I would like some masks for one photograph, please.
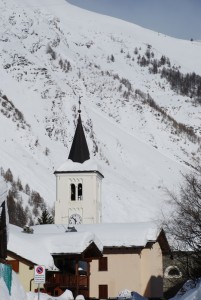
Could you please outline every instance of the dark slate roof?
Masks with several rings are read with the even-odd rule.
[[[68,159],[70,159],[74,162],[82,163],[91,158],[90,157],[90,156],[84,132],[82,125],[82,123],[80,113],[79,115],[77,125],[74,137],[70,151],[70,153]]]

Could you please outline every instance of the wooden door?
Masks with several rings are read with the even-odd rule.
[[[99,299],[108,299],[108,285],[99,285]]]

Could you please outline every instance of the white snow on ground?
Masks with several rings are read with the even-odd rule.
[[[10,296],[4,281],[0,278],[0,289],[1,293],[0,296],[0,300],[38,300],[38,293],[29,292],[25,293],[19,281],[15,272],[12,273],[13,278],[12,285],[12,292]],[[54,296],[50,296],[46,294],[42,293],[41,292],[39,296],[40,300],[74,300],[73,296],[71,291],[67,290],[60,296],[56,297]],[[133,291],[131,295],[131,292],[125,289],[125,290],[120,292],[117,296],[118,297],[122,297],[131,298],[132,296],[132,300],[144,300],[148,299],[143,297],[138,294],[138,293],[134,292]],[[78,295],[75,299],[76,300],[82,300],[86,299],[81,295]]]
[[[71,291],[67,290],[62,294],[63,295],[56,297],[54,296],[50,296],[46,294],[42,293],[40,293],[40,300],[74,300],[73,296]],[[38,299],[38,295],[39,294],[30,292],[28,293],[27,294],[27,300],[34,300]]]
[[[182,288],[177,294],[176,296],[170,299],[171,300],[200,300],[201,298],[201,280],[197,280],[199,281],[196,283],[190,280],[186,282]]]
[[[18,279],[18,277],[17,275],[13,270],[12,275],[12,285],[11,294],[10,296],[7,288],[2,278],[0,278],[0,300],[38,300],[38,293],[28,292],[26,293],[23,289]],[[74,300],[73,296],[71,291],[67,290],[61,295],[62,296],[56,297],[50,296],[46,294],[42,293],[40,293],[40,300]]]
[[[13,270],[12,275],[12,280],[11,295],[9,295],[9,292],[5,283],[3,279],[1,277],[0,280],[0,300],[28,300],[25,292],[23,289],[16,273]]]
[[[10,296],[6,286],[3,280],[3,279],[0,278],[0,300],[37,300],[38,298],[38,293],[29,292],[27,293],[24,292],[15,272],[13,272],[12,277],[13,275],[12,288],[12,295]],[[187,282],[183,288],[181,294],[181,290],[175,297],[171,298],[171,300],[200,300],[201,298],[201,281],[199,281],[195,287],[192,283],[193,282]],[[61,296],[57,297],[50,296],[46,294],[40,293],[40,300],[69,300],[73,299],[72,293],[70,291],[66,290]],[[132,300],[145,300],[147,299],[134,292],[133,293]],[[130,291],[126,290],[120,292],[118,296],[130,297]],[[80,296],[76,298],[80,299],[82,297]]]

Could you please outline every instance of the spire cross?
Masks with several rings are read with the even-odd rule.
[[[81,99],[80,101],[81,97],[80,95],[79,98],[79,108],[78,112],[80,115],[81,111],[80,107],[81,105]]]

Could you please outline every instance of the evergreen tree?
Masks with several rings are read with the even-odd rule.
[[[30,195],[30,188],[28,184],[26,184],[25,187],[25,193],[28,195]]]
[[[134,54],[137,55],[138,53],[138,49],[139,48],[135,47]]]
[[[110,59],[113,63],[115,60],[113,53],[110,57]]]
[[[27,218],[27,214],[23,207],[22,199],[16,200],[16,202],[11,191],[9,191],[7,198],[8,211],[9,217],[9,222],[14,225],[16,225],[22,227],[26,224],[28,220]]]
[[[48,209],[44,209],[42,213],[41,217],[38,218],[38,223],[41,224],[52,224],[54,223],[54,219],[52,215],[50,215],[48,211],[46,210]]]
[[[16,184],[20,192],[21,191],[23,190],[23,187],[20,179],[18,177],[17,182]]]
[[[13,175],[10,169],[10,167],[6,172],[4,176],[4,177],[7,183],[9,180],[9,182],[13,182]]]
[[[4,178],[5,173],[3,167],[1,167],[0,169],[0,173]]]
[[[155,58],[152,62],[152,67],[150,68],[150,72],[154,74],[157,74],[158,72],[158,66],[157,61]]]

